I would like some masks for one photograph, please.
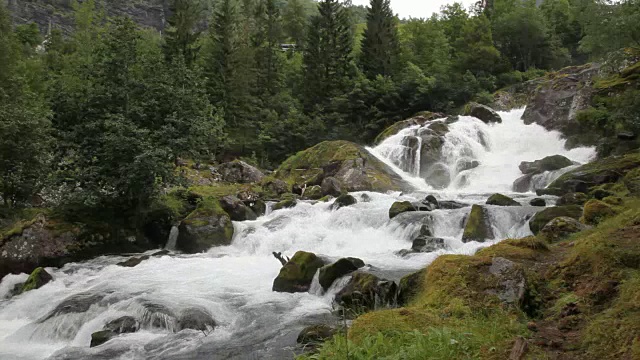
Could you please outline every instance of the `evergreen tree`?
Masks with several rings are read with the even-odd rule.
[[[368,78],[372,79],[379,75],[388,76],[392,76],[396,68],[399,54],[399,47],[398,36],[395,18],[391,9],[389,0],[371,0],[367,15],[367,25],[362,40],[360,63],[364,73]]]
[[[198,42],[201,32],[196,30],[196,26],[201,19],[201,15],[202,11],[199,2],[191,0],[173,0],[170,5],[169,10],[171,14],[167,21],[169,25],[165,30],[164,34],[165,44],[164,49],[167,59],[171,59],[180,53],[183,57],[188,67],[193,64],[197,57],[200,49]]]
[[[269,102],[268,98],[275,95],[281,87],[282,80],[280,75],[282,64],[280,56],[281,51],[280,46],[282,35],[282,27],[280,13],[275,0],[260,0],[255,17],[256,21],[256,33],[254,37],[254,44],[256,57],[257,89],[258,95],[267,106]]]
[[[303,48],[306,35],[306,30],[308,22],[306,11],[304,5],[302,4],[302,0],[289,0],[287,3],[284,14],[284,29],[288,38],[300,49]]]
[[[348,87],[349,81],[353,74],[353,61],[352,57],[353,43],[353,35],[347,9],[337,0],[323,0],[318,4],[319,14],[312,18],[305,47],[304,62],[304,72],[305,84],[307,88],[306,103],[308,107],[325,104],[332,97],[344,93]]]

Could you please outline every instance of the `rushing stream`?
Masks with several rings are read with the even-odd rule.
[[[474,118],[464,117],[452,124],[445,138],[440,166],[447,170],[450,182],[445,188],[436,191],[421,178],[419,151],[413,153],[404,145],[406,137],[417,136],[421,129],[417,126],[406,129],[369,151],[392,167],[417,190],[411,193],[355,193],[358,204],[331,212],[330,203],[300,202],[295,208],[275,211],[254,221],[234,223],[236,234],[232,245],[196,255],[173,254],[151,258],[132,268],[117,266],[126,257],[108,256],[81,263],[69,264],[60,269],[48,268],[55,280],[41,288],[7,299],[7,295],[14,285],[25,280],[27,275],[7,275],[0,284],[0,359],[284,359],[293,357],[296,336],[303,326],[323,321],[335,321],[331,314],[333,296],[340,288],[336,284],[324,295],[315,285],[309,293],[288,294],[271,291],[272,284],[280,269],[280,264],[271,254],[275,251],[291,256],[300,249],[332,258],[351,256],[363,259],[371,270],[392,281],[423,267],[442,253],[472,254],[480,248],[509,237],[520,237],[530,234],[526,221],[537,209],[528,205],[533,193],[516,194],[511,191],[514,180],[522,175],[517,167],[521,161],[532,161],[551,155],[561,154],[578,163],[587,162],[594,154],[593,149],[579,148],[567,152],[558,133],[548,132],[538,125],[524,125],[520,119],[522,109],[502,114],[503,124],[487,125]],[[445,239],[449,250],[400,257],[396,252],[410,247],[419,225],[389,220],[388,209],[398,199],[414,201],[433,193],[439,200],[454,200],[468,204],[484,202],[495,191],[510,195],[526,206],[505,208],[488,206],[496,238],[483,243],[461,241],[465,217],[470,208],[433,211],[431,223],[435,236]],[[104,324],[123,315],[130,315],[142,320],[142,330],[120,336],[98,347],[88,348],[92,333],[101,330]],[[176,331],[176,318],[189,309],[201,309],[211,314],[218,325],[211,333],[189,330]],[[563,172],[541,174],[535,181],[542,187]],[[474,169],[460,170],[460,160],[480,163]],[[174,246],[176,235],[172,229],[172,243],[167,248]]]

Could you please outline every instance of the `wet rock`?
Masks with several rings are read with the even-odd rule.
[[[188,253],[197,253],[205,251],[214,246],[218,246],[229,245],[232,241],[234,230],[230,216],[224,211],[217,199],[205,199],[199,204],[197,209],[187,216],[179,225],[179,234],[176,243],[176,249]]]
[[[315,200],[317,200],[323,197],[322,187],[318,185],[308,186],[304,193],[304,197],[308,199]]]
[[[104,330],[109,330],[116,334],[131,333],[137,332],[140,328],[140,323],[134,318],[130,316],[124,316],[109,322],[105,325]]]
[[[287,183],[279,179],[266,178],[264,182],[263,180],[262,186],[268,193],[277,196],[279,196],[288,192],[288,187]]]
[[[105,294],[82,293],[70,296],[64,300],[50,312],[37,322],[43,322],[57,316],[74,313],[85,313],[92,305],[108,305],[108,303],[104,303]]]
[[[94,332],[91,336],[91,340],[90,347],[94,347],[99,346],[105,343],[117,335],[112,332],[113,331],[107,330],[101,330],[103,331]]]
[[[480,165],[480,162],[476,160],[462,159],[456,163],[456,172],[458,173],[476,168]]]
[[[546,206],[546,200],[541,198],[534,198],[536,199],[532,199],[529,203],[531,206],[542,207]]]
[[[401,306],[407,305],[412,298],[417,294],[418,294],[421,289],[426,269],[421,270],[416,272],[405,276],[401,278],[399,282],[398,289],[398,305]]]
[[[361,201],[366,203],[371,201],[372,200],[370,196],[366,194],[361,194],[361,198],[360,196]]]
[[[283,209],[292,208],[296,206],[297,204],[297,200],[295,199],[287,199],[279,202],[274,205],[273,205],[272,209],[275,211]]]
[[[465,115],[473,116],[481,120],[486,123],[501,123],[502,120],[498,113],[491,108],[487,106],[473,102],[468,104],[468,111],[465,112]]]
[[[604,202],[596,199],[591,199],[585,204],[583,214],[583,219],[586,224],[596,225],[603,220],[616,214],[616,212],[611,206]]]
[[[337,329],[325,324],[319,325],[314,325],[304,328],[299,334],[297,338],[297,343],[306,346],[304,347],[310,346],[314,347],[332,338],[335,333],[337,333]]]
[[[330,195],[336,197],[340,196],[342,193],[342,186],[340,182],[336,178],[332,177],[326,177],[322,182],[321,186],[322,194],[325,195]]]
[[[219,165],[216,170],[220,175],[222,181],[232,183],[257,183],[263,180],[265,176],[260,170],[240,160],[230,162]]]
[[[141,257],[132,257],[125,261],[117,263],[116,265],[124,267],[134,267],[138,265],[143,261],[149,259],[149,256],[143,256]]]
[[[487,205],[504,206],[521,206],[521,204],[509,197],[498,193],[492,195],[486,202]]]
[[[587,202],[588,198],[586,194],[582,193],[569,193],[565,195],[564,195],[558,199],[556,205],[560,206],[569,205],[583,205]]]
[[[249,208],[254,212],[257,217],[262,216],[266,214],[267,207],[266,203],[263,200],[259,199],[249,204]]]
[[[519,166],[519,168],[523,174],[527,175],[532,174],[540,174],[547,171],[553,171],[562,169],[567,167],[573,165],[573,162],[569,159],[561,155],[555,155],[553,156],[549,156],[542,159],[531,162],[522,162]]]
[[[628,131],[620,131],[622,132],[618,132],[617,135],[616,135],[619,140],[631,141],[636,139],[637,137],[637,135],[632,132]]]
[[[513,184],[513,191],[516,192],[523,193],[528,192],[532,190],[532,183],[533,175],[531,174],[529,175],[525,175],[515,180]]]
[[[319,275],[319,282],[322,287],[325,291],[328,290],[335,280],[336,280],[357,270],[365,265],[363,261],[359,259],[355,258],[343,258],[330,265],[322,266],[324,267],[320,268]]]
[[[178,322],[178,329],[180,330],[189,329],[207,332],[213,331],[216,326],[216,323],[211,314],[206,310],[199,308],[189,308],[181,312]]]
[[[541,229],[548,223],[552,220],[558,217],[567,217],[575,219],[579,219],[582,214],[582,207],[575,205],[568,205],[566,206],[561,206],[549,207],[537,213],[530,219],[529,223],[529,227],[533,234],[538,234]]]
[[[163,329],[174,332],[178,330],[178,326],[177,317],[174,312],[167,307],[161,304],[145,300],[140,303],[143,308],[142,323],[145,327],[149,327]]]
[[[549,222],[540,230],[539,235],[551,243],[559,241],[566,238],[575,233],[588,229],[590,227],[581,223],[575,219],[568,217],[559,217],[555,218]]]
[[[470,214],[467,219],[464,230],[462,241],[466,243],[472,241],[484,242],[486,240],[495,238],[489,221],[487,211],[483,206],[477,205],[473,205]]]
[[[43,267],[38,267],[32,272],[24,284],[21,289],[21,293],[33,290],[38,289],[53,280],[53,278]]]
[[[158,251],[150,255],[153,257],[158,257],[168,255],[170,254],[170,251],[165,249]]]
[[[439,205],[438,201],[433,195],[429,195],[423,200],[421,202],[413,203],[414,207],[419,211],[430,211],[434,210],[439,209]]]
[[[448,167],[443,164],[438,163],[429,167],[427,171],[425,172],[423,177],[427,183],[436,189],[444,189],[448,187],[451,183],[452,178],[451,173]]]
[[[247,206],[240,199],[235,196],[228,195],[221,198],[220,203],[221,207],[228,213],[232,221],[237,221],[256,220],[257,216],[254,211]]]
[[[351,195],[347,194],[343,194],[339,196],[338,196],[334,202],[331,206],[331,210],[336,210],[341,208],[353,205],[357,203],[357,200]]]
[[[385,306],[396,302],[397,287],[395,283],[380,279],[376,276],[368,273],[359,272],[355,272],[347,285],[336,294],[334,301],[338,304],[342,306],[353,315],[355,313],[360,313],[364,311],[377,309],[375,308]]]
[[[299,184],[294,184],[293,186],[292,184],[292,189],[291,191],[292,193],[297,195],[302,196],[304,191],[304,186],[298,185]]]
[[[448,248],[444,239],[428,236],[422,235],[413,240],[412,245],[412,249],[414,252],[421,253],[435,252],[436,251]]]
[[[309,290],[311,284],[316,271],[325,265],[324,261],[313,253],[298,251],[282,268],[279,274],[274,281],[272,291],[293,293],[296,292],[305,292]]]
[[[495,290],[496,294],[504,303],[518,305],[522,304],[525,298],[526,286],[526,280],[523,268],[519,264],[504,258],[496,257],[491,260],[493,261],[488,271],[498,279],[498,285]]]
[[[386,129],[378,135],[374,141],[377,144],[381,143],[382,141],[391,136],[396,134],[400,131],[408,127],[418,125],[424,125],[428,122],[436,119],[440,119],[445,117],[445,115],[440,113],[426,112],[422,112],[413,117],[413,118],[397,122]]]
[[[439,205],[440,209],[459,209],[471,206],[471,205],[454,201],[439,201]]]
[[[417,210],[411,202],[407,201],[403,201],[401,202],[397,202],[393,203],[389,211],[389,218],[392,219],[398,215],[405,212],[413,211],[417,211]]]

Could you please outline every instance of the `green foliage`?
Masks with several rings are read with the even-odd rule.
[[[397,62],[399,54],[399,44],[397,26],[390,4],[390,0],[372,0],[367,14],[367,24],[362,39],[361,46],[360,63],[363,71],[366,76],[371,79],[375,78],[379,75],[386,76],[393,76],[394,72],[398,66]]]

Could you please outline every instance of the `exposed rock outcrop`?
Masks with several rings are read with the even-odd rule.
[[[298,292],[304,292],[308,291],[312,282],[314,276],[318,269],[324,266],[325,262],[319,257],[312,253],[302,251],[298,251],[294,255],[281,269],[273,284],[272,290],[279,292],[287,292],[291,293]]]
[[[580,218],[582,214],[582,207],[575,205],[568,205],[566,206],[562,206],[550,207],[543,210],[537,213],[530,219],[529,223],[529,227],[533,234],[538,234],[539,231],[552,220],[559,217],[568,217],[576,220]]]
[[[521,204],[509,197],[498,193],[492,195],[486,202],[487,205],[504,206],[521,206]]]
[[[423,112],[418,114],[412,118],[405,120],[397,122],[387,128],[378,135],[374,141],[377,145],[383,141],[387,138],[398,133],[400,131],[411,126],[419,125],[423,125],[432,120],[444,118],[446,115],[439,113],[427,112]]]
[[[418,211],[415,207],[411,202],[407,201],[404,201],[400,202],[394,202],[389,210],[389,218],[392,219],[402,213],[412,211]]]
[[[179,230],[179,235],[176,244],[176,249],[188,253],[196,253],[205,251],[214,246],[229,245],[232,241],[234,230],[230,217],[224,210],[217,199],[208,198],[204,200],[199,204],[197,209],[190,214],[180,223]]]
[[[569,217],[557,217],[549,222],[540,230],[539,235],[549,242],[553,243],[561,240],[575,233],[588,229],[589,227],[581,223],[577,220]]]
[[[286,180],[291,183],[314,185],[320,185],[325,178],[334,177],[340,182],[342,191],[352,192],[357,191],[379,191],[400,190],[412,188],[388,166],[373,156],[362,146],[346,141],[326,141],[300,152],[289,158],[275,171],[274,176],[279,179]]]
[[[527,175],[532,174],[540,174],[544,172],[549,171],[559,170],[567,167],[573,165],[573,162],[569,159],[561,155],[552,155],[554,156],[549,156],[542,159],[531,162],[522,162],[519,166],[519,168],[523,174]]]
[[[343,194],[339,196],[338,196],[334,202],[331,207],[332,210],[336,210],[345,207],[353,205],[357,203],[357,200],[351,195],[347,194]]]
[[[20,292],[23,293],[32,290],[38,289],[53,280],[53,278],[43,267],[38,267],[32,272],[22,287]]]
[[[502,119],[497,112],[488,106],[472,102],[467,105],[468,108],[466,109],[465,114],[471,116],[475,117],[481,120],[486,123],[501,123]]]
[[[364,311],[377,309],[375,308],[396,304],[397,286],[393,281],[383,280],[372,274],[361,272],[355,272],[347,285],[335,295],[335,302],[351,312],[360,313]]]
[[[265,176],[260,170],[240,160],[236,160],[231,162],[221,164],[216,169],[220,176],[222,181],[232,183],[257,183],[263,180]]]
[[[334,263],[321,267],[319,273],[319,282],[322,287],[325,291],[332,285],[334,281],[357,270],[365,265],[363,261],[359,259],[355,258],[342,258]]]
[[[487,211],[483,206],[477,205],[473,205],[465,225],[462,241],[466,243],[472,241],[484,242],[486,240],[494,238],[493,231],[489,222]]]
[[[234,196],[229,195],[221,198],[219,203],[226,213],[230,216],[231,220],[235,221],[256,220],[257,216],[256,213],[243,202],[238,198]]]

